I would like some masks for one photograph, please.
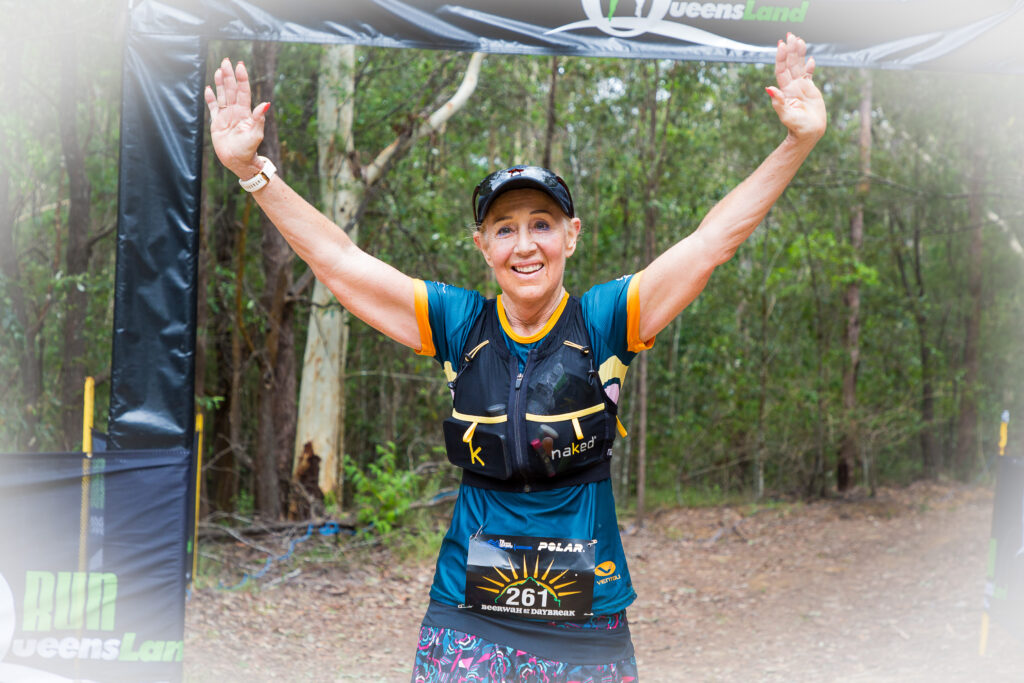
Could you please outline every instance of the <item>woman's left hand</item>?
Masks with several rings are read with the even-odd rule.
[[[822,94],[812,81],[815,65],[813,57],[806,58],[806,42],[789,32],[785,41],[780,40],[777,48],[775,72],[778,86],[766,88],[772,99],[772,104],[780,120],[796,140],[814,143],[824,135],[827,123],[827,116]]]

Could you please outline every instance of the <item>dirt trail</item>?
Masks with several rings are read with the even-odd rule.
[[[991,521],[991,493],[985,489],[921,484],[906,489],[884,490],[873,500],[832,501],[752,510],[748,508],[677,509],[656,513],[643,530],[623,532],[638,599],[628,612],[643,681],[1024,681],[1024,644],[994,624],[985,657],[977,656],[985,562]],[[432,562],[393,564],[386,555],[365,553],[340,565],[300,558],[275,568],[259,581],[259,590],[197,589],[186,610],[186,681],[407,681],[432,571]],[[259,568],[258,557],[224,545],[211,551]]]

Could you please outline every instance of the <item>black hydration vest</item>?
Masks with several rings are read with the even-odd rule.
[[[602,480],[610,476],[610,461],[617,422],[617,406],[605,394],[582,316],[582,308],[578,298],[570,296],[558,321],[539,344],[529,350],[524,369],[520,373],[517,358],[505,345],[495,300],[488,300],[469,333],[461,355],[456,378],[448,385],[454,391],[453,412],[443,425],[448,460],[463,469],[463,483],[479,487],[509,491],[545,490]]]

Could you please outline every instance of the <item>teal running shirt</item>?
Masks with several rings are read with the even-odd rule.
[[[450,527],[439,552],[431,594],[432,599],[450,605],[461,605],[465,600],[466,561],[470,536],[478,532],[485,534],[597,539],[595,562],[598,568],[594,588],[593,613],[598,615],[619,613],[636,598],[619,535],[611,482],[607,480],[544,491],[504,492],[461,484]],[[637,352],[651,347],[654,340],[642,341],[638,337],[637,288],[641,273],[592,287],[581,298],[583,316],[605,392],[616,404],[627,368]],[[449,380],[455,376],[464,342],[486,299],[477,292],[441,283],[416,281],[416,307],[421,339],[420,355],[431,355],[441,364]],[[498,309],[505,341],[523,366],[529,349],[543,339],[562,313],[567,296],[542,330],[528,339],[518,336],[508,325],[499,295]]]

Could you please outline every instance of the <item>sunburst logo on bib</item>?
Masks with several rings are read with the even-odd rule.
[[[494,601],[508,606],[537,607],[543,608],[560,606],[564,597],[580,594],[581,590],[572,590],[577,584],[577,579],[563,580],[570,570],[566,569],[552,576],[552,568],[555,562],[554,556],[542,573],[540,566],[540,554],[535,555],[532,570],[524,553],[521,567],[517,567],[510,561],[507,569],[491,567],[495,577],[484,575],[483,579],[493,585],[478,585],[477,588],[495,595]]]
[[[575,538],[548,538],[514,535],[492,535],[477,533],[470,538],[466,564],[465,607],[501,616],[563,620],[584,618],[592,612],[594,580],[594,540]]]

